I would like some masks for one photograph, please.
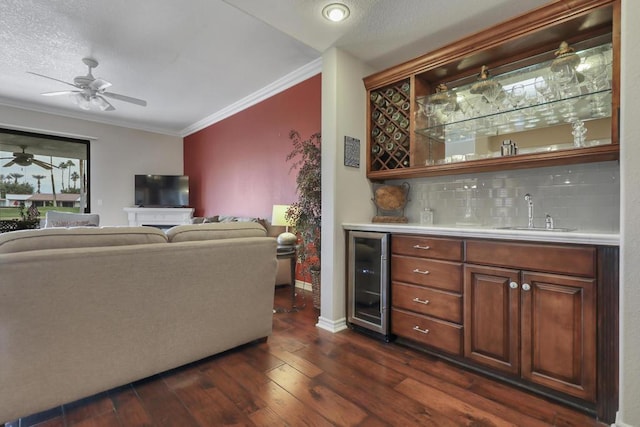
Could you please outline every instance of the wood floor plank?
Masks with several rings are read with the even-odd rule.
[[[276,414],[272,409],[267,407],[268,408],[263,408],[250,414],[249,417],[256,427],[263,427],[284,426],[282,427],[291,426],[287,422]]]
[[[67,425],[75,427],[121,427],[122,425],[117,415],[114,411],[98,414],[92,417],[84,418],[81,422],[70,424],[69,422]]]
[[[269,403],[269,408],[281,418],[285,420],[290,426],[329,427],[336,427],[331,422],[312,409],[308,407],[288,392],[274,382],[270,381],[269,383],[259,385],[263,393],[270,396]]]
[[[178,397],[201,427],[214,426],[253,426],[253,423],[247,418],[245,414],[236,407],[232,401],[219,390],[212,386],[204,385],[200,382],[197,382],[178,388],[174,391]]]
[[[510,427],[518,427],[518,424],[509,422],[501,418],[497,414],[492,414],[481,409],[468,404],[465,402],[434,388],[410,378],[408,378],[397,386],[396,390],[415,400],[424,404],[434,405],[449,418],[453,419],[457,424],[461,426]]]
[[[267,351],[267,344],[261,344],[259,345],[255,345],[249,346],[242,351],[242,355],[247,362],[256,369],[262,372],[265,372],[283,364],[282,360],[276,357]]]
[[[198,426],[197,422],[182,404],[177,397],[167,386],[160,376],[156,376],[149,379],[134,384],[135,389],[142,402],[143,406],[151,418],[153,426],[178,427],[183,427]]]
[[[316,366],[314,364],[303,358],[302,358],[294,353],[276,348],[270,348],[268,353],[270,353],[290,366],[294,368],[308,377],[311,378],[315,377],[323,373],[323,370]]]
[[[76,424],[86,419],[101,415],[106,413],[113,412],[114,408],[112,402],[107,393],[101,393],[63,406],[66,423],[70,425]]]
[[[149,415],[144,408],[139,398],[131,386],[117,389],[117,390],[110,394],[114,407],[115,412],[117,413],[123,427],[148,427],[152,426],[152,421]]]
[[[455,423],[437,411],[433,411],[416,401],[407,397],[391,388],[379,386],[373,382],[369,383],[361,381],[350,383],[349,378],[338,378],[325,373],[317,379],[327,387],[344,396],[350,396],[350,400],[364,408],[371,414],[367,419],[375,419],[384,424],[403,426],[457,427]],[[366,419],[360,424],[366,427]]]
[[[236,406],[241,411],[249,415],[259,411],[267,407],[267,403],[262,399],[258,397],[242,386],[224,371],[215,367],[208,367],[201,372],[212,382],[212,384],[228,397]]]
[[[485,379],[481,381],[475,381],[469,389],[473,393],[488,397],[494,400],[499,400],[507,402],[512,407],[521,412],[534,414],[545,421],[555,425],[561,420],[568,425],[589,427],[592,426],[604,426],[605,424],[597,422],[594,418],[586,414],[575,411],[557,403],[554,403],[536,395],[515,389],[506,384],[497,381],[481,378]]]
[[[261,385],[271,382],[271,381],[264,373],[248,363],[242,356],[233,354],[232,357],[227,357],[218,359],[217,367],[224,372],[235,381],[251,393],[259,397],[261,397],[262,390]]]
[[[408,365],[396,365],[394,368],[407,376],[423,384],[425,384],[475,407],[481,408],[486,411],[495,414],[500,414],[500,417],[507,421],[514,423],[522,427],[541,427],[546,426],[553,420],[545,421],[541,420],[538,413],[534,416],[529,416],[522,413],[503,403],[504,399],[497,399],[493,400],[481,395],[476,394],[463,387],[453,382],[446,381],[436,376],[428,374],[416,368],[416,364],[412,363]],[[439,372],[455,369],[453,366],[443,366]],[[477,381],[490,381],[486,378],[476,378]],[[470,381],[461,381],[461,385],[465,385],[470,384]],[[448,378],[449,375],[445,373],[444,376]],[[521,398],[526,399],[526,394]]]
[[[268,372],[267,375],[277,384],[284,389],[295,395],[297,399],[304,403],[308,407],[312,408],[337,425],[344,426],[354,426],[359,424],[367,416],[366,412],[358,406],[336,393],[320,384],[315,383],[309,378],[292,367],[287,365],[283,365]]]

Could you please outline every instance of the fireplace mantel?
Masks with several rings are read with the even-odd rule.
[[[140,225],[154,226],[162,228],[191,223],[194,208],[146,208],[128,207],[123,209],[127,213],[129,226],[142,226]]]

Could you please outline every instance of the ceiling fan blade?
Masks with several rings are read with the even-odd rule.
[[[78,88],[77,87],[75,84],[68,82],[55,78],[37,73],[33,72],[27,71],[27,73],[37,76],[52,80],[71,86]]]
[[[52,169],[52,165],[43,161],[37,159],[33,159],[32,163],[37,165],[47,170],[51,170]]]
[[[65,91],[61,91],[49,92],[41,93],[41,95],[46,96],[51,96],[66,95],[76,93],[80,93],[83,91],[77,90],[69,90]]]
[[[116,99],[122,101],[132,103],[141,106],[147,106],[147,102],[143,100],[127,96],[114,93],[110,92],[103,92],[100,94],[114,99]]]
[[[111,83],[105,80],[100,78],[96,78],[89,84],[89,88],[93,90],[100,91],[102,91],[113,85]]]
[[[15,159],[12,160],[4,165],[2,166],[5,167],[9,167],[14,165],[15,163]]]

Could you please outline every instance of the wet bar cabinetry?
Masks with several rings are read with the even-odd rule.
[[[464,274],[465,357],[486,366],[591,402],[595,402],[596,370],[596,248],[541,244],[535,245],[509,242],[471,241],[466,243],[466,259]]]
[[[391,238],[391,330],[398,342],[426,351],[467,367],[587,411],[608,422],[613,422],[617,408],[617,342],[618,248],[608,246],[451,237],[394,233]]]
[[[578,0],[555,2],[517,18],[463,39],[428,54],[365,78],[368,142],[367,176],[377,180],[548,166],[576,163],[613,160],[619,157],[618,132],[619,81],[619,24],[620,4],[618,0]]]
[[[392,237],[391,277],[392,300],[391,321],[392,333],[452,354],[463,355],[462,300],[462,267],[463,247],[462,240],[399,235]]]

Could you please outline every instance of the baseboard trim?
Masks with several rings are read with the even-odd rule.
[[[611,427],[635,427],[633,426],[625,423],[619,420],[619,419],[621,416],[619,410],[616,414],[616,422],[612,424],[611,423]]]
[[[324,317],[320,316],[316,325],[316,327],[326,330],[333,333],[336,333],[341,331],[347,329],[346,318],[342,318],[334,321]]]

